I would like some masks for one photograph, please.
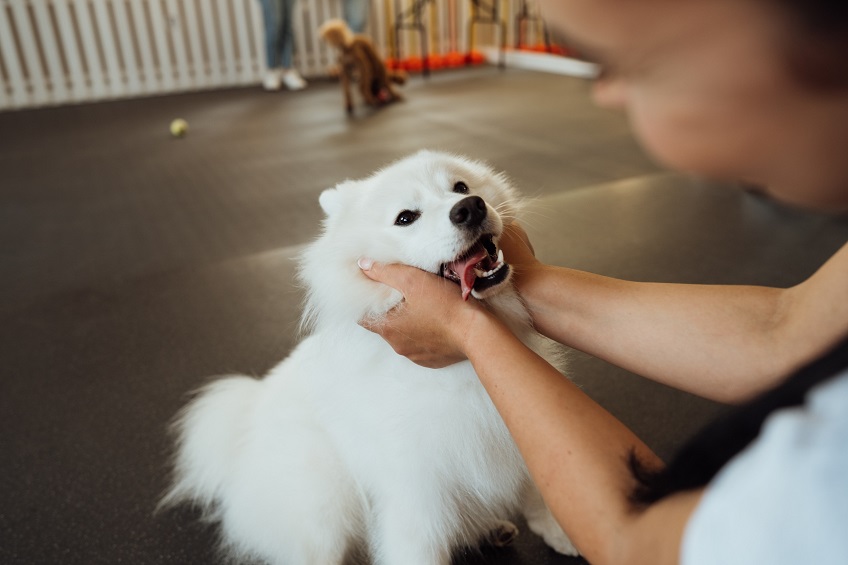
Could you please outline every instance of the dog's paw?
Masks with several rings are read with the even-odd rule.
[[[487,542],[496,547],[506,547],[513,543],[519,533],[519,529],[512,523],[508,521],[499,521],[494,529],[490,531],[486,539]]]

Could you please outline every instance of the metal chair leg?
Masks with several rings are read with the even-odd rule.
[[[466,63],[470,63],[474,44],[474,26],[477,24],[487,24],[496,26],[499,34],[499,68],[505,69],[506,26],[506,22],[500,18],[499,14],[500,10],[499,0],[491,0],[491,2],[487,2],[483,0],[471,0],[473,9],[471,18],[469,22],[468,47]],[[481,11],[485,13],[482,16]]]
[[[427,38],[427,31],[422,17],[422,13],[426,4],[433,0],[413,0],[412,4],[407,10],[401,10],[400,4],[400,0],[395,0],[395,10],[396,14],[395,23],[395,50],[398,60],[401,60],[400,39],[401,32],[406,30],[411,31],[418,31],[421,43],[422,63],[422,72],[425,77],[429,77],[429,50]],[[406,20],[411,18],[411,22]]]

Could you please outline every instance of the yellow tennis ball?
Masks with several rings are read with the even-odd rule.
[[[170,131],[173,137],[183,137],[188,131],[188,123],[184,119],[178,118],[172,121],[170,125]]]

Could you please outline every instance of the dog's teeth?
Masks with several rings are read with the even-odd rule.
[[[504,261],[503,251],[500,249],[498,249],[497,260],[498,263],[502,264]]]
[[[475,268],[474,270],[475,274],[478,278],[485,278],[491,276],[505,266],[503,262],[499,261],[497,265],[491,270],[485,272]]]

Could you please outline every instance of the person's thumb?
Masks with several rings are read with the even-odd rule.
[[[372,280],[392,286],[394,265],[377,262],[369,258],[363,257],[358,260],[357,264],[365,275]]]
[[[384,284],[399,291],[406,296],[406,291],[417,286],[421,282],[419,278],[423,272],[419,269],[415,267],[398,263],[383,263],[367,258],[359,258],[358,264],[363,273],[370,279]]]

